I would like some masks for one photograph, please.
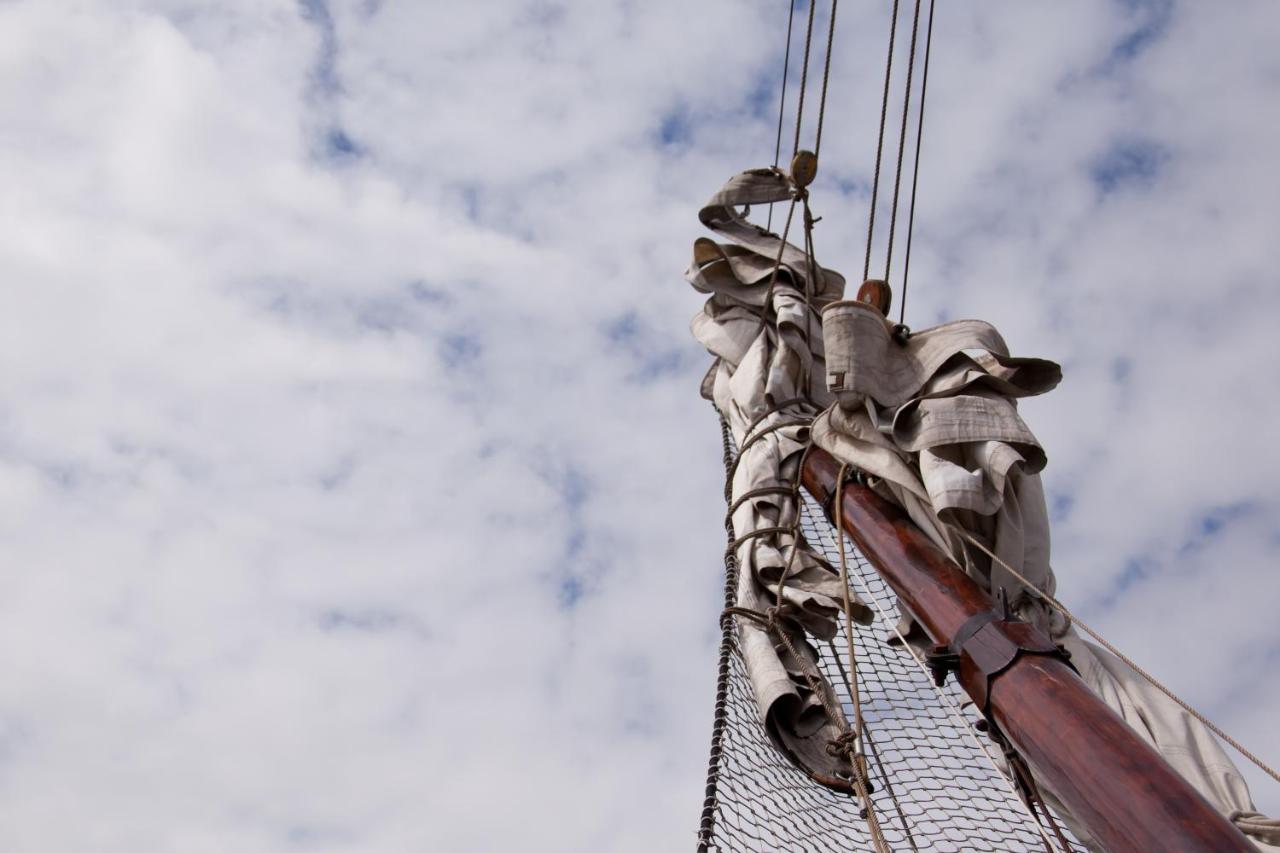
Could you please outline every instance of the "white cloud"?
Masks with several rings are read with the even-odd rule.
[[[722,529],[718,429],[695,389],[705,362],[684,331],[700,301],[680,280],[701,202],[732,172],[770,161],[784,10],[759,2],[440,5],[380,2],[151,2],[0,5],[1,273],[0,370],[0,832],[9,850],[287,850],[666,849],[692,843],[711,713]],[[1048,448],[1050,495],[1071,496],[1055,532],[1062,591],[1134,654],[1266,755],[1280,754],[1267,709],[1273,707],[1277,464],[1269,444],[1278,309],[1274,10],[1258,2],[1225,16],[1191,7],[1094,3],[939,8],[908,322],[974,314],[996,321],[1017,351],[1065,361],[1064,387],[1025,408]],[[842,6],[820,177],[818,248],[825,262],[858,277],[886,21],[883,13]],[[1204,519],[1238,505],[1249,508],[1203,536]],[[1116,590],[1134,559],[1148,559],[1142,579]],[[1258,800],[1278,810],[1276,789],[1257,785]]]

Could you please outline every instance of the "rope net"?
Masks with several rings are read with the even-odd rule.
[[[848,538],[845,546],[852,589],[879,612],[872,626],[854,626],[861,708],[869,736],[864,749],[874,790],[871,797],[885,841],[893,851],[1026,851],[1063,850],[1056,837],[1051,842],[1004,775],[995,768],[1001,751],[974,727],[981,718],[952,680],[940,689],[906,646],[889,644],[899,617],[895,596]],[[723,638],[706,799],[699,836],[699,851],[823,851],[874,849],[859,799],[818,785],[774,748],[763,728],[738,642],[737,617],[727,613],[722,620]],[[817,645],[823,675],[834,686],[848,718],[854,718],[850,683],[843,655],[844,635]],[[834,565],[838,563],[837,531],[805,492],[801,526],[806,541]],[[737,564],[731,552],[726,558],[726,593],[736,588]],[[731,465],[736,451],[731,434],[722,424],[726,464]],[[1086,849],[1071,839],[1072,851]]]

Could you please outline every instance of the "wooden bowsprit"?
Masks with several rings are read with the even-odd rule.
[[[1085,685],[1062,656],[1054,655],[1052,642],[1030,625],[997,615],[991,598],[911,522],[905,512],[858,483],[845,482],[838,502],[833,500],[841,464],[823,450],[811,449],[802,472],[802,483],[820,504],[830,507],[834,522],[848,534],[937,645],[954,647],[960,684],[1029,764],[1042,783],[1050,787],[1102,846],[1113,853],[1254,851],[1254,846]]]

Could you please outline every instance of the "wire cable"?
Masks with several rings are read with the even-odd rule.
[[[882,100],[879,133],[869,215],[866,250],[863,275],[864,280],[868,277],[869,273],[875,221],[884,137],[887,117],[887,110],[895,39],[899,8],[899,0],[894,0],[892,14]]]
[[[905,158],[905,144],[908,128],[908,122],[912,88],[912,82],[915,60],[921,0],[915,0],[914,13],[905,87],[903,98],[903,109],[893,197],[891,209],[885,267],[884,281],[889,282],[900,190],[903,163]]]
[[[801,79],[798,97],[793,152],[793,156],[799,149],[800,138],[805,96],[807,85],[807,78],[811,49],[812,37],[816,7],[816,0],[810,0]]]
[[[838,0],[832,0],[832,5],[829,22],[824,70],[814,151],[815,158],[820,152],[825,114],[825,109],[830,72],[830,67],[837,11],[838,7]]]
[[[930,0],[926,37],[916,137],[914,165],[906,240],[904,265],[899,312],[899,324],[905,324],[905,310],[908,284],[920,163],[929,66],[930,59],[935,0]]]
[[[788,0],[789,10],[785,52],[781,84],[775,146],[775,154],[773,165],[775,169],[779,166],[787,86],[789,74],[789,59],[791,50],[795,5],[794,0]],[[771,230],[773,203],[769,203],[767,229]]]

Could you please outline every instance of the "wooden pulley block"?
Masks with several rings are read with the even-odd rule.
[[[791,180],[798,189],[802,189],[808,186],[817,175],[817,154],[806,150],[801,150],[796,152],[791,164]]]
[[[867,279],[860,287],[856,296],[856,301],[871,304],[884,315],[888,316],[892,300],[892,291],[887,281],[876,279]]]

